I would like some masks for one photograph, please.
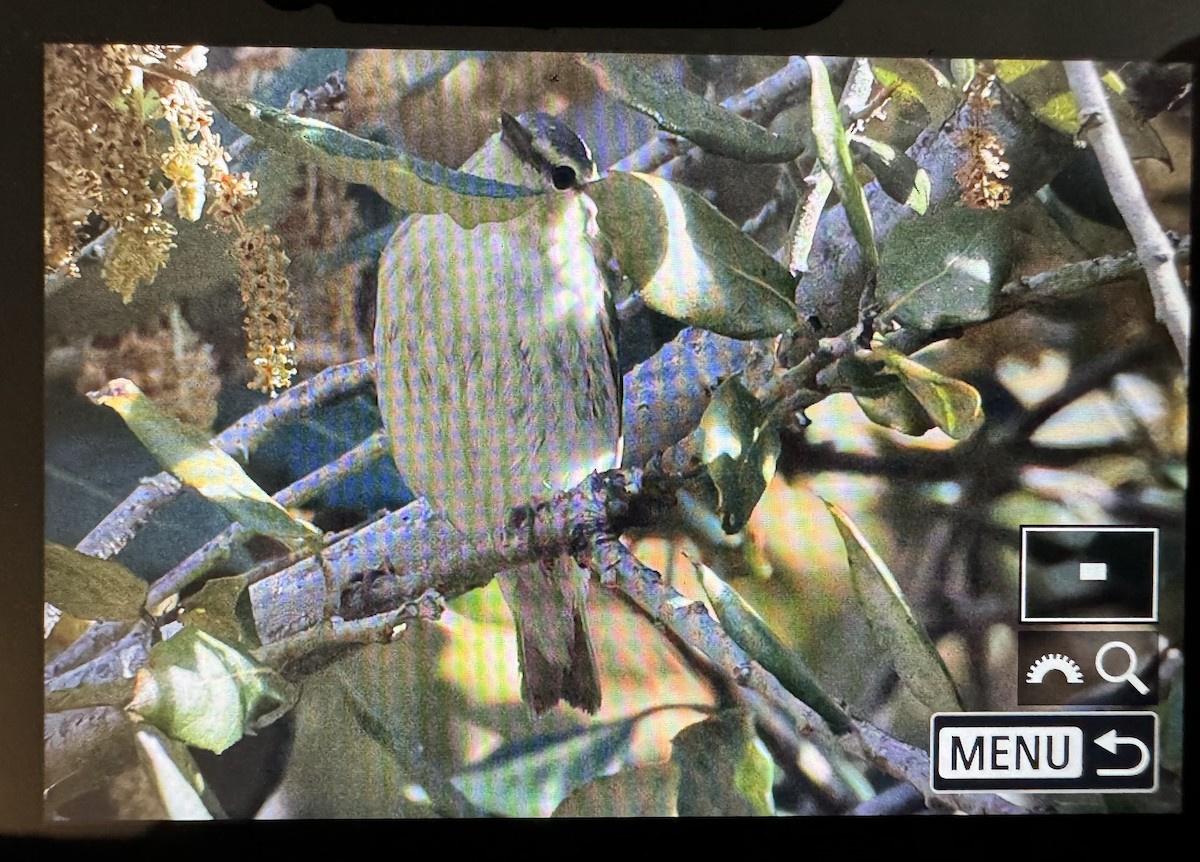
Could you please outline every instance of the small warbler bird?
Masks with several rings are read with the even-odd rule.
[[[598,175],[589,148],[565,123],[544,113],[502,116],[499,130],[464,164],[463,171],[501,182],[548,190],[531,209],[513,219],[464,229],[446,215],[418,215],[398,227],[381,259],[375,337],[379,402],[395,463],[411,487],[467,534],[504,524],[515,507],[577,484],[593,471],[617,468],[621,457],[621,396],[612,302],[596,251],[595,206],[581,189]],[[537,714],[563,701],[593,714],[600,708],[601,692],[586,614],[587,573],[566,556],[528,565],[499,574],[500,587],[516,623],[523,699]]]

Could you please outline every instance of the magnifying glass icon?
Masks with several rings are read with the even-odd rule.
[[[1122,641],[1112,641],[1105,644],[1097,650],[1095,663],[1098,674],[1105,680],[1114,683],[1127,682],[1131,685],[1142,695],[1147,695],[1151,689],[1134,673],[1138,664],[1135,651],[1129,644]],[[1127,655],[1129,662],[1125,671],[1120,674],[1111,674],[1105,670],[1103,661],[1106,654],[1113,649],[1119,649]]]

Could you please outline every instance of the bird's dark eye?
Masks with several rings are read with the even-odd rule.
[[[559,190],[564,190],[572,188],[576,185],[576,172],[572,167],[565,166],[557,166],[552,169],[551,179],[555,188]]]

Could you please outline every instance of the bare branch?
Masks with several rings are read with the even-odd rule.
[[[1167,327],[1180,355],[1185,380],[1188,374],[1190,327],[1190,304],[1174,261],[1175,251],[1149,205],[1105,95],[1104,89],[1094,64],[1090,61],[1066,61],[1064,65],[1071,88],[1077,100],[1082,124],[1082,135],[1095,151],[1113,199],[1132,237],[1153,296],[1157,319]]]
[[[44,681],[48,681],[57,676],[90,660],[117,641],[129,631],[130,624],[116,621],[94,622],[77,638],[44,667]]]
[[[133,677],[137,669],[145,664],[151,647],[151,630],[149,624],[143,620],[139,620],[126,630],[119,640],[106,644],[103,649],[74,666],[63,669],[60,673],[46,679],[45,686],[46,691],[61,691],[84,685],[104,685]]]
[[[259,660],[277,667],[309,658],[312,654],[327,651],[335,653],[341,648],[374,643],[391,643],[407,622],[422,619],[436,619],[445,607],[432,589],[412,602],[406,602],[396,609],[358,620],[347,621],[342,619],[327,620],[320,625],[281,639],[254,650],[255,657]]]
[[[1018,279],[1003,286],[999,294],[1005,301],[1005,306],[1023,307],[1041,302],[1050,302],[1088,294],[1093,288],[1133,277],[1143,270],[1137,250],[1120,255],[1099,257],[1089,260],[1069,263],[1050,271]],[[1190,259],[1190,234],[1172,243],[1172,260],[1185,261]]]
[[[361,471],[387,453],[387,442],[382,432],[378,431],[332,462],[315,470],[273,495],[274,500],[286,508],[302,506],[322,491],[331,487],[343,477]],[[154,582],[150,588],[145,606],[151,610],[170,596],[181,591],[204,576],[213,566],[225,557],[236,544],[246,538],[246,533],[239,523],[231,525]],[[304,554],[298,553],[296,559],[302,558]]]
[[[593,474],[571,490],[517,512],[510,523],[473,536],[463,535],[422,499],[384,517],[324,550],[319,560],[311,558],[251,586],[251,601],[260,640],[265,644],[322,624],[330,607],[340,608],[341,617],[356,618],[390,611],[432,589],[449,599],[487,584],[497,572],[572,549],[584,537],[618,532],[629,520],[628,505],[643,485],[640,469]]]
[[[924,805],[923,795],[909,784],[899,783],[883,791],[853,808],[848,814],[855,816],[863,816],[909,814],[919,811]]]

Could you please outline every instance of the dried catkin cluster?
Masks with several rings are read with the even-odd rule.
[[[147,45],[58,45],[47,46],[45,61],[45,199],[44,250],[46,271],[79,275],[75,262],[83,239],[83,226],[95,217],[113,231],[105,245],[102,275],[108,285],[128,303],[139,286],[151,283],[168,260],[176,231],[162,216],[163,180],[171,186],[178,217],[197,222],[207,210],[216,226],[238,236],[230,251],[241,267],[248,354],[256,375],[251,387],[273,392],[287,386],[295,372],[293,330],[285,271],[288,260],[277,237],[266,227],[247,227],[243,216],[256,204],[256,186],[247,174],[234,175],[228,171],[228,156],[212,129],[212,110],[191,85],[170,75],[171,70],[193,75],[205,68],[207,48]],[[155,123],[169,131],[169,143],[156,133]]]
[[[286,271],[289,261],[279,236],[267,225],[247,226],[245,216],[257,203],[257,185],[247,173],[232,174],[222,159],[214,165],[211,172],[212,197],[207,210],[217,228],[236,234],[230,253],[239,265],[241,296],[246,313],[243,323],[247,339],[247,356],[254,370],[254,377],[247,386],[274,394],[289,385],[296,372],[295,362],[294,320]]]
[[[44,75],[45,195],[44,242],[45,267],[49,273],[64,267],[77,275],[73,260],[79,249],[82,228],[92,213],[117,230],[113,252],[108,256],[104,272],[106,281],[128,301],[139,280],[149,280],[166,262],[175,230],[161,218],[159,197],[149,185],[159,162],[151,148],[154,132],[145,110],[146,102],[139,75],[129,66],[149,59],[150,46],[116,45],[60,45],[46,47]]]
[[[221,156],[220,143],[209,131],[213,119],[206,105],[188,84],[157,75],[148,83],[146,70],[161,64],[191,74],[203,68],[206,48],[150,45],[90,45],[56,44],[46,48],[44,74],[45,196],[44,249],[46,270],[78,274],[74,260],[82,238],[81,229],[93,214],[114,231],[102,267],[104,280],[128,302],[139,285],[150,283],[168,259],[176,229],[162,218],[161,189],[155,186],[158,171],[175,185],[180,216],[196,220],[203,208],[203,166]],[[154,121],[165,117],[174,142],[165,152],[158,152]]]
[[[255,379],[248,385],[275,394],[279,389],[286,388],[296,371],[293,315],[291,311],[288,280],[285,274],[288,261],[280,237],[265,226],[259,225],[242,232],[235,241],[233,251],[241,269],[241,294],[247,315],[244,321],[248,341],[247,352],[253,363]]]
[[[956,133],[956,141],[967,153],[967,160],[956,173],[956,179],[963,191],[963,200],[970,207],[978,209],[997,209],[1011,201],[1011,189],[1007,182],[1010,166],[1003,158],[1004,148],[997,135],[985,126],[986,113],[997,103],[990,93],[995,78],[980,75],[969,85],[966,97],[968,125]]]

